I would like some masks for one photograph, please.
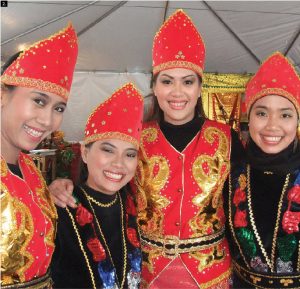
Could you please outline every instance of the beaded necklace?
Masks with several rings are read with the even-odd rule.
[[[119,191],[116,196],[116,200],[120,200],[121,213],[121,217],[120,215],[121,221],[122,235],[123,251],[124,255],[123,258],[124,262],[123,267],[123,274],[122,279],[120,284],[117,274],[115,274],[117,283],[122,286],[118,286],[119,289],[123,289],[125,282],[126,278],[127,260],[127,247],[125,233],[124,213],[124,209],[121,197]],[[89,259],[85,249],[84,250],[83,242],[77,227],[75,219],[72,214],[68,208],[65,208],[71,220],[72,225],[78,240],[80,249],[82,252],[89,272],[92,283],[93,289],[96,289],[95,279]],[[96,223],[99,232],[102,239],[107,252],[108,252],[109,258],[114,270],[115,268],[111,254],[104,235],[99,222],[97,218],[93,207],[91,203],[85,190],[81,187],[80,187],[91,209],[93,215],[92,220],[86,215],[91,214],[85,209],[84,215],[85,223],[90,223],[94,219]],[[93,229],[94,227],[93,223],[92,225]],[[112,201],[116,202],[115,200]],[[77,220],[77,214],[76,217]]]
[[[271,272],[275,272],[275,256],[276,246],[280,250],[283,246],[283,239],[282,237],[278,237],[281,213],[283,202],[290,180],[290,174],[287,174],[285,180],[280,197],[278,205],[275,225],[274,230],[270,258],[267,254],[257,229],[252,206],[252,197],[251,186],[250,165],[247,165],[246,169],[244,168],[240,171],[238,179],[236,179],[234,185],[232,184],[231,173],[229,177],[229,225],[234,240],[238,248],[241,257],[248,268],[250,269],[250,265],[246,260],[245,254],[252,258],[258,255],[254,239],[255,238],[259,248],[262,253],[267,264],[260,263],[263,266],[268,266]],[[300,202],[294,199],[290,196],[292,190],[299,189],[300,176],[299,174],[292,188],[287,195],[289,201]],[[283,255],[281,250],[280,258],[287,262],[288,258],[283,258],[287,256],[291,256],[294,250],[290,247],[288,255]],[[295,242],[294,237],[291,233],[284,238],[289,238],[288,240],[291,247]],[[240,210],[240,204],[245,204],[246,200],[248,209],[244,210]],[[290,218],[284,216],[288,213],[288,211],[283,214],[283,218],[288,225]],[[283,224],[282,229],[287,233],[287,229]],[[250,225],[248,224],[247,217],[249,217]],[[277,241],[281,238],[280,243]],[[234,207],[236,211],[232,211]],[[234,188],[234,193],[232,189],[232,188]]]
[[[124,224],[124,211],[121,197],[118,191],[117,195],[120,202],[121,212],[121,225],[122,233],[123,253],[123,258],[124,262],[123,267],[123,275],[121,284],[120,289],[123,289],[125,282],[126,277],[127,257],[127,248],[125,235]],[[99,222],[97,217],[96,216],[94,209],[91,203],[85,190],[81,187],[80,187],[84,194],[89,204],[94,216],[94,219],[97,225],[100,234],[105,246],[110,258],[110,260],[114,268],[115,268],[115,266],[112,258],[111,253],[107,244],[106,239],[102,230]],[[116,273],[116,278],[118,282],[118,284],[120,284],[118,278],[117,274]]]

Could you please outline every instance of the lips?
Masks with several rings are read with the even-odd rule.
[[[37,129],[35,129],[26,125],[23,126],[23,127],[26,133],[30,136],[35,139],[37,139],[41,138],[41,137],[43,134],[45,132]]]
[[[117,182],[121,181],[122,177],[123,179],[123,174],[111,172],[109,171],[103,171],[104,174],[106,178],[107,178],[113,181]]]

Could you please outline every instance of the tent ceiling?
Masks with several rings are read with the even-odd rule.
[[[184,8],[191,17],[201,33],[205,41],[207,50],[206,67],[206,72],[235,73],[255,72],[260,61],[264,60],[268,55],[277,50],[287,55],[300,71],[300,1],[158,1],[21,1],[8,0],[8,8],[1,8],[1,61],[6,61],[8,57],[18,51],[21,45],[29,44],[55,32],[64,26],[68,20],[72,21],[79,35],[79,55],[76,71],[144,72],[151,72],[151,56],[153,36],[163,22],[164,15],[168,16],[178,8]]]

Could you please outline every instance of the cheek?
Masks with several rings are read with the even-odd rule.
[[[132,176],[132,178],[135,174],[137,166],[138,161],[137,158],[135,160],[131,162],[128,166],[128,174]]]
[[[63,114],[61,113],[54,113],[52,128],[52,131],[56,131],[60,126],[62,122],[63,118]]]

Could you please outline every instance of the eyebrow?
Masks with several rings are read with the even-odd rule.
[[[160,75],[162,76],[166,76],[172,79],[174,79],[174,77],[169,75],[165,73],[164,73]],[[186,79],[184,78],[193,77],[197,77],[195,75],[191,74],[192,75],[188,75],[180,78]]]
[[[50,97],[48,94],[38,91],[33,91],[30,93],[37,94],[42,97],[43,97],[47,100],[49,101]],[[66,108],[67,104],[65,102],[61,101],[62,102],[58,102],[58,105],[64,105]]]
[[[269,109],[267,106],[259,105],[255,107],[253,108],[255,109]],[[293,111],[293,109],[289,107],[285,108],[280,108],[280,111],[283,111],[288,110]]]
[[[108,142],[104,142],[100,144],[102,145],[106,145],[110,146],[114,148],[118,148],[112,144]],[[126,148],[127,152],[129,150],[134,150],[132,151],[138,152],[138,150],[134,148]]]

